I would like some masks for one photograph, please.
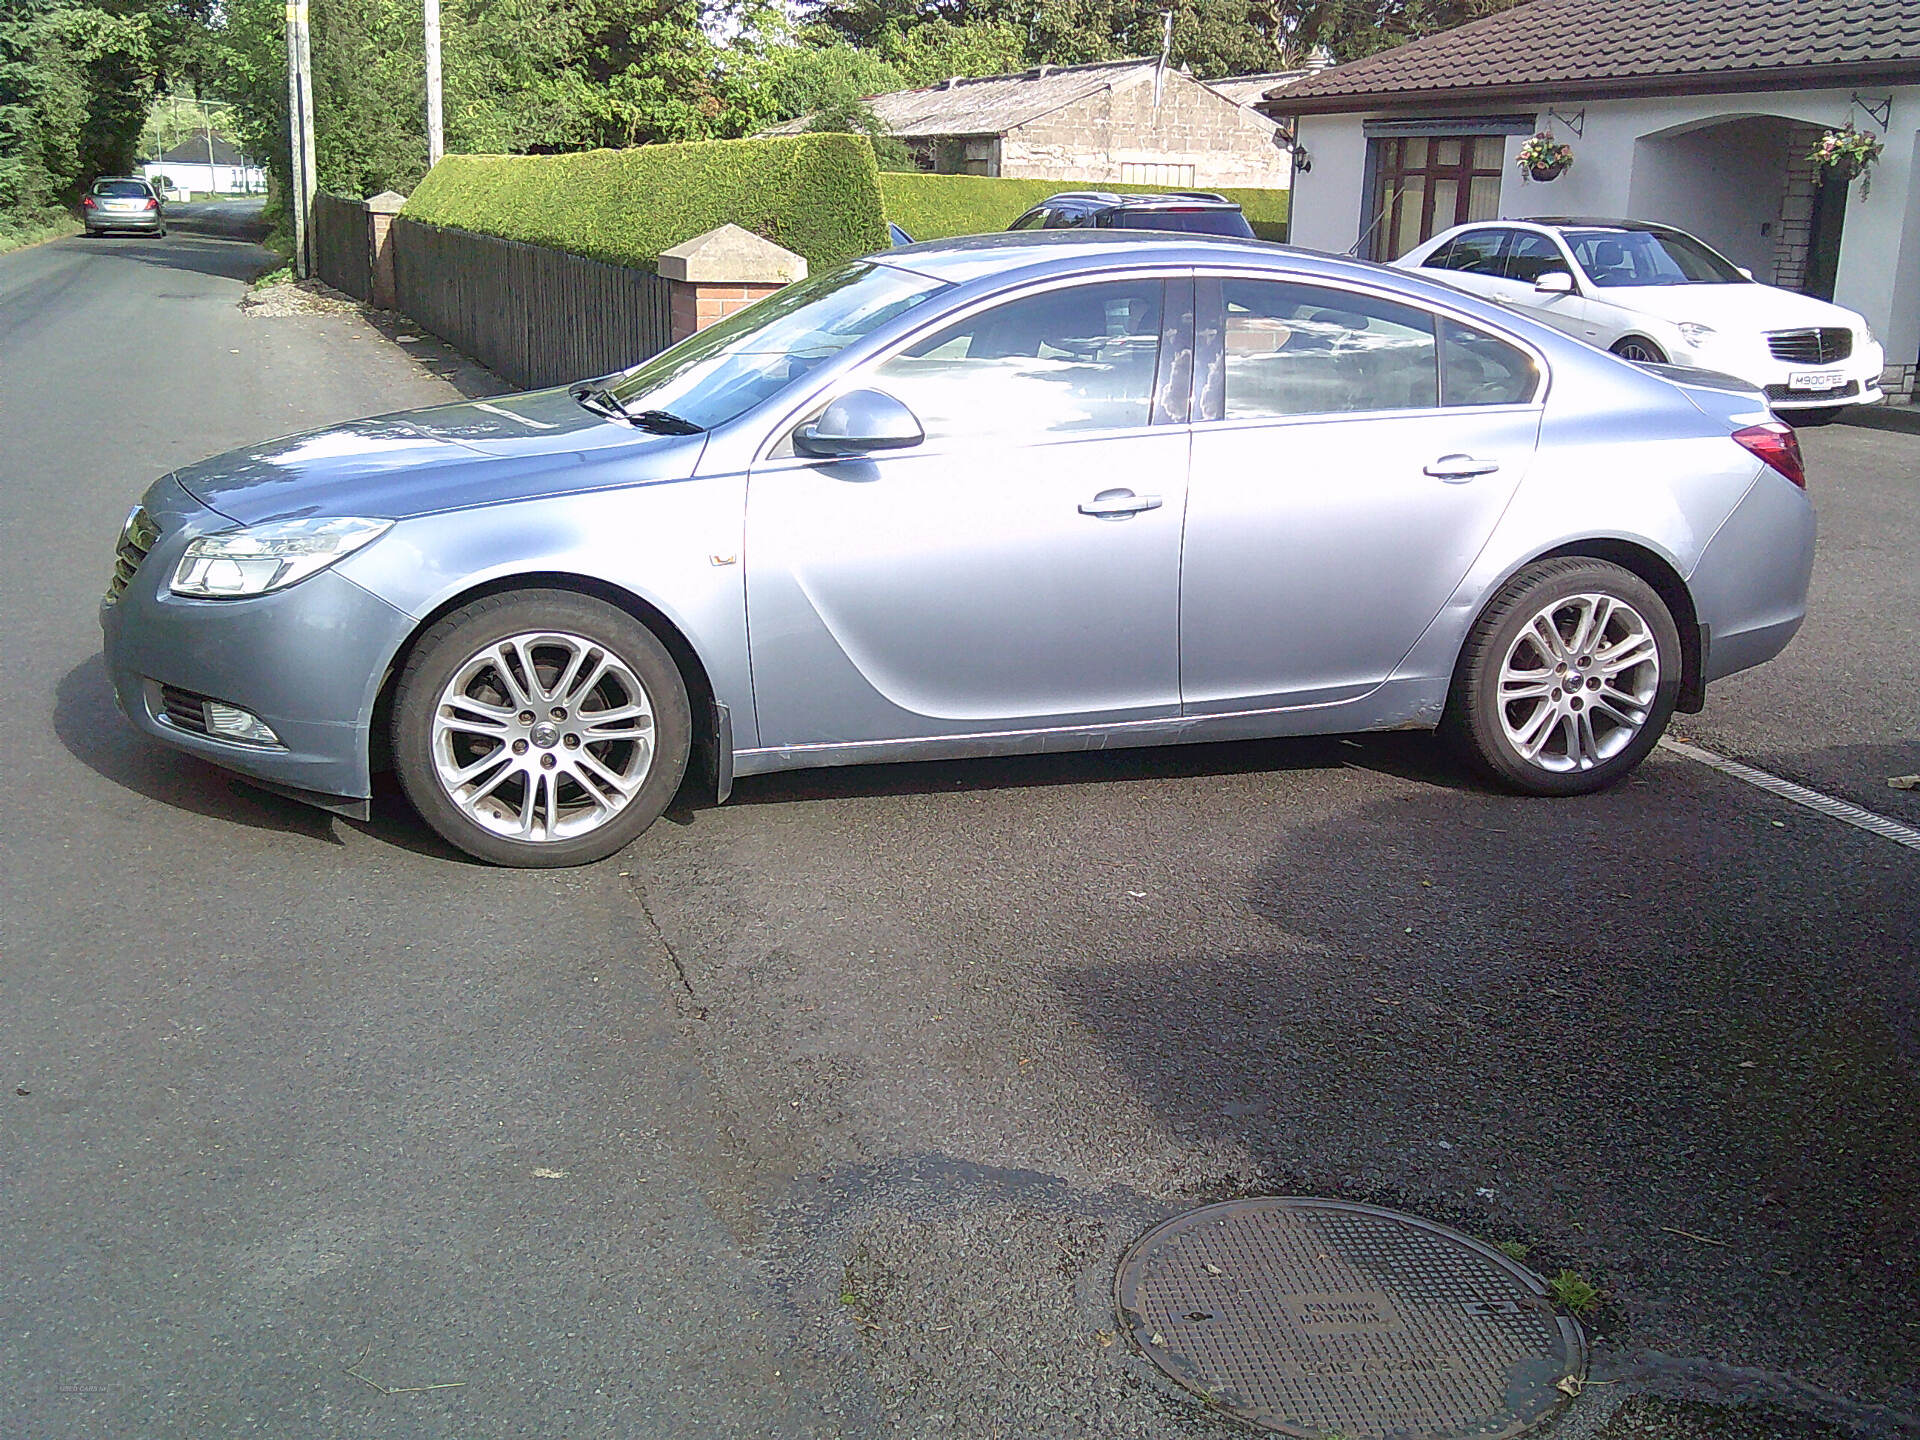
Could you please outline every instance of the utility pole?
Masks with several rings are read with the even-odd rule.
[[[424,0],[424,32],[428,166],[433,167],[444,154],[440,6],[439,0]]]
[[[293,265],[297,277],[306,278],[310,273],[309,216],[316,187],[313,98],[307,0],[288,0],[286,14],[289,90],[290,143],[294,248]]]

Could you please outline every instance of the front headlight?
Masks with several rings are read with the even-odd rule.
[[[286,588],[324,569],[379,537],[394,523],[390,520],[358,518],[312,518],[268,523],[240,530],[200,537],[189,544],[173,576],[170,587],[174,594],[199,598],[230,598],[252,596]]]
[[[1702,347],[1716,335],[1714,328],[1695,322],[1679,322],[1676,327],[1689,347],[1697,349]]]

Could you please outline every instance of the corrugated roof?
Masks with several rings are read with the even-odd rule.
[[[1805,88],[1908,71],[1920,78],[1920,0],[1534,0],[1515,9],[1307,77],[1283,89],[1267,107],[1270,112],[1316,113],[1412,103],[1431,97],[1472,92],[1512,96],[1532,89],[1561,95],[1630,94],[1689,88],[1729,89],[1751,81],[1764,87]]]
[[[964,135],[1001,135],[1109,87],[1151,77],[1157,61],[1132,59],[1074,66],[1040,67],[1009,75],[949,80],[938,86],[868,97],[868,103],[890,133],[906,139]],[[769,129],[768,134],[797,134],[806,128],[804,117]]]
[[[1310,73],[1306,69],[1224,77],[1202,82],[1240,105],[1253,105],[1271,91],[1288,85]]]

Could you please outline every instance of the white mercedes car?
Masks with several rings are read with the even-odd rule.
[[[1884,351],[1861,315],[1831,303],[1754,281],[1751,275],[1690,234],[1663,225],[1627,220],[1552,218],[1472,223],[1435,236],[1393,262],[1520,310],[1574,336],[1631,360],[1678,365],[1730,374],[1762,388],[1774,411],[1793,424],[1820,424],[1835,418],[1844,407],[1880,401]]]

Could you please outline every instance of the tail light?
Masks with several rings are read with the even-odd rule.
[[[1797,436],[1791,427],[1778,420],[1737,430],[1731,438],[1800,488],[1805,489],[1807,484],[1804,464]]]
[[[148,210],[157,210],[160,204],[156,198],[149,197],[145,203],[144,208]]]
[[[94,208],[96,205],[96,199],[91,195],[87,195],[82,198],[82,204],[83,208]]]

